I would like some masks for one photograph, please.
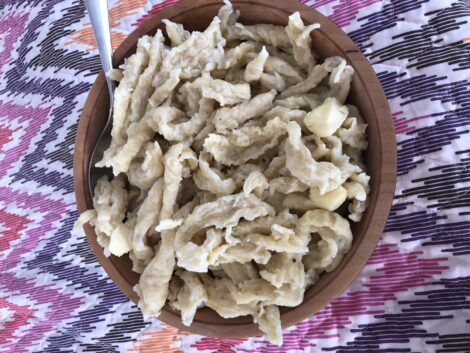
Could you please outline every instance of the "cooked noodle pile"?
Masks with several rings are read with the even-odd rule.
[[[190,326],[198,307],[207,306],[226,319],[249,314],[273,343],[282,344],[282,336],[279,306],[297,306],[302,302],[305,289],[316,282],[322,272],[333,270],[351,246],[352,236],[349,221],[334,211],[349,200],[349,219],[358,222],[366,208],[370,182],[360,155],[367,148],[366,125],[355,106],[345,105],[354,71],[342,57],[329,57],[321,63],[311,49],[311,32],[319,27],[318,23],[305,26],[298,13],[292,14],[286,27],[263,24],[246,26],[237,22],[238,12],[227,2],[205,31],[189,33],[179,24],[164,19],[169,46],[160,30],[154,35],[140,38],[136,51],[119,70],[113,70],[109,75],[120,83],[115,91],[112,142],[97,166],[113,168],[114,179],[103,177],[98,181],[93,198],[94,208],[82,214],[77,224],[90,223],[107,255],[129,255],[133,263],[133,270],[141,274],[139,284],[134,288],[140,297],[139,305],[145,316],[158,316],[165,302],[181,312],[183,324]]]

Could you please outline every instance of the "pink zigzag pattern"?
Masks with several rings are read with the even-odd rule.
[[[22,128],[23,135],[19,144],[12,148],[3,152],[4,155],[0,164],[0,178],[6,175],[8,170],[14,162],[18,160],[28,149],[31,139],[38,134],[42,126],[47,120],[51,107],[42,107],[34,108],[21,106],[10,102],[6,103],[0,101],[0,118],[7,118],[4,120],[9,121],[16,120],[20,123],[25,124]]]
[[[52,200],[38,193],[29,194],[13,191],[5,187],[0,187],[0,193],[2,196],[2,203],[6,204],[10,203],[14,204],[17,208],[37,213],[44,213],[43,219],[37,227],[29,227],[25,235],[29,241],[21,242],[16,246],[12,250],[2,262],[4,270],[11,269],[21,261],[21,259],[36,247],[42,239],[46,233],[54,229],[54,223],[66,216],[70,206],[74,206],[74,204],[67,205],[61,201]]]
[[[6,126],[0,125],[0,153],[2,153],[4,149],[3,148],[4,145],[11,141],[12,141],[13,137],[12,138],[13,133],[17,130],[11,130]]]
[[[4,65],[8,63],[14,50],[13,49],[14,44],[24,31],[25,25],[28,18],[28,14],[18,14],[18,15],[0,19],[0,34],[4,39],[3,46],[4,50],[0,52],[0,73],[2,73],[2,69]],[[8,31],[9,35],[5,35]]]
[[[53,331],[62,320],[72,317],[72,313],[83,303],[85,298],[76,298],[71,294],[64,294],[62,289],[54,288],[54,284],[36,286],[33,279],[17,278],[15,274],[15,268],[22,260],[26,256],[34,250],[49,231],[54,229],[54,224],[65,216],[72,205],[68,205],[60,201],[51,200],[38,193],[31,194],[12,191],[4,187],[0,187],[0,194],[4,203],[10,203],[23,210],[28,209],[36,215],[42,214],[42,218],[37,226],[33,220],[22,237],[29,241],[20,241],[1,262],[2,271],[0,273],[0,287],[6,290],[10,297],[14,294],[26,295],[34,305],[47,305],[47,311],[36,320],[29,320],[31,328],[15,343],[4,346],[6,352],[17,353],[24,352],[35,342],[45,337],[47,333]],[[12,340],[16,337],[11,331],[8,340]],[[3,302],[7,298],[0,298]],[[28,315],[30,319],[34,317]]]
[[[4,230],[0,234],[0,254],[5,253],[10,247],[10,243],[18,239],[21,233],[26,227],[30,220],[24,216],[20,216],[13,214],[7,212],[3,210],[0,210],[0,225],[4,225]]]
[[[37,310],[33,309],[28,305],[17,305],[8,301],[0,296],[0,308],[6,308],[9,314],[7,319],[2,325],[2,335],[0,335],[0,345],[6,344],[12,340],[15,336],[14,334],[17,329],[27,324],[29,319],[37,318],[35,314]]]
[[[382,2],[382,0],[340,0],[337,4],[332,6],[333,13],[327,17],[331,20],[338,26],[343,27],[349,25],[357,16],[361,9],[378,2]],[[338,0],[322,0],[314,1],[306,0],[304,1],[300,1],[314,8],[318,8],[322,6],[330,5]]]
[[[3,210],[0,215],[0,239],[2,249],[0,255],[0,307],[7,316],[7,321],[1,323],[0,343],[2,352],[20,353],[29,351],[34,348],[39,349],[38,344],[44,341],[49,334],[56,332],[60,324],[71,318],[76,311],[85,301],[85,296],[64,290],[53,278],[43,277],[48,275],[24,272],[22,262],[30,258],[41,242],[51,235],[65,217],[69,217],[71,209],[75,209],[75,204],[67,204],[62,201],[51,200],[46,195],[28,190],[28,186],[17,184],[18,188],[26,189],[26,192],[11,190],[16,186],[0,187],[0,206]],[[51,107],[44,105],[38,107],[22,106],[15,102],[0,101],[0,181],[8,183],[8,171],[28,152],[33,138],[39,137],[42,126],[47,123]],[[3,47],[0,53],[0,73],[11,60],[18,40],[24,32],[29,14],[16,14],[0,20],[0,35]],[[15,209],[28,214],[26,217],[15,214]]]

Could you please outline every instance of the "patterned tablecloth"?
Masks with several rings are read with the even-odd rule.
[[[78,215],[73,194],[72,159],[77,122],[86,97],[100,66],[93,36],[83,2],[78,0],[0,0],[0,352],[319,352],[470,352],[470,2],[466,0],[315,0],[307,2],[342,27],[365,53],[380,78],[392,108],[398,144],[398,181],[394,203],[384,234],[363,272],[343,294],[315,316],[284,332],[284,347],[271,346],[264,338],[240,339],[217,339],[187,334],[156,320],[144,321],[137,307],[126,299],[103,271],[82,234],[71,236],[71,227]],[[115,46],[145,18],[176,1],[113,0],[111,14]]]

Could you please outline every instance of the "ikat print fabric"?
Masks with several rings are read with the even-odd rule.
[[[392,210],[382,237],[364,270],[344,293],[316,315],[284,332],[284,346],[272,346],[262,337],[246,339],[219,339],[199,336],[180,331],[157,320],[144,321],[140,312],[115,286],[98,263],[83,234],[71,234],[71,228],[78,216],[73,192],[72,159],[77,124],[87,95],[101,66],[84,2],[79,0],[0,0],[0,352],[113,352],[177,353],[334,352],[341,353],[470,352],[470,2],[466,0],[310,0],[305,3],[323,13],[349,34],[371,62],[384,88],[392,109],[398,147],[398,181]],[[112,0],[110,13],[113,41],[116,47],[141,21],[177,1],[133,0]]]

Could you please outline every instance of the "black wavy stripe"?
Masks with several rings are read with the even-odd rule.
[[[30,64],[32,66],[64,68],[75,70],[77,74],[83,72],[87,75],[96,75],[101,68],[99,57],[96,55],[85,54],[79,51],[69,51],[61,48],[57,45],[57,41],[73,33],[71,29],[71,25],[79,21],[85,16],[86,8],[83,0],[78,0],[65,10],[60,20],[53,23],[47,36],[40,44],[40,55],[33,59]],[[66,136],[58,143],[53,151],[47,153],[45,157],[52,162],[62,162],[65,168],[71,170],[73,166],[73,151],[77,125],[74,125],[68,128]],[[78,122],[79,115],[77,114],[76,118]]]
[[[442,118],[433,125],[413,130],[407,133],[411,137],[398,143],[398,175],[404,175],[424,162],[424,155],[442,150],[444,146],[450,144],[457,139],[464,138],[469,131],[466,126],[470,127],[470,82],[466,80],[448,83],[447,76],[429,75],[420,75],[404,79],[405,73],[383,72],[378,75],[388,99],[401,98],[402,105],[425,100],[438,101],[442,103],[452,103],[456,107],[453,111],[443,112],[429,112],[429,117]]]
[[[428,75],[422,74],[405,79],[406,73],[386,72],[382,72],[377,75],[388,98],[391,99],[399,97],[402,100],[400,104],[402,106],[415,102],[427,99],[434,101],[438,101],[445,103],[451,102],[461,107],[470,106],[470,81],[464,80],[452,82],[448,82],[448,76]]]
[[[360,28],[354,31],[349,32],[348,34],[362,50],[364,50],[372,45],[371,41],[371,37],[376,34],[385,30],[395,27],[405,20],[399,16],[410,11],[418,9],[424,4],[429,2],[429,0],[392,0],[390,1],[384,2],[383,6],[378,12],[372,13],[357,20],[360,24]]]
[[[434,342],[440,339],[439,333],[425,328],[426,322],[433,322],[430,326],[439,329],[439,323],[454,318],[454,313],[470,309],[470,276],[450,279],[442,279],[432,283],[436,288],[431,290],[415,292],[415,300],[398,301],[400,312],[384,314],[374,316],[377,322],[366,324],[360,324],[357,329],[350,330],[359,335],[344,345],[325,348],[322,351],[333,351],[340,353],[372,352],[377,353],[402,352],[411,352],[410,348],[405,348],[410,345],[412,338],[432,346],[421,347],[420,352],[435,352]],[[455,347],[455,352],[468,352],[470,345]],[[464,332],[470,332],[470,325],[458,329]]]
[[[401,141],[397,143],[398,150],[397,155],[398,164],[397,173],[399,176],[406,175],[408,172],[424,162],[426,154],[441,151],[444,146],[452,144],[456,139],[465,138],[469,132],[470,124],[469,114],[465,111],[458,110],[442,114],[432,114],[436,117],[442,116],[441,120],[437,121],[434,125],[414,130],[411,138]]]
[[[392,206],[390,214],[385,227],[384,232],[388,232],[397,231],[404,235],[410,234],[412,236],[412,240],[424,239],[428,237],[428,232],[437,227],[436,226],[438,221],[446,219],[447,217],[443,215],[439,215],[435,213],[429,213],[426,211],[417,211],[413,212],[407,208],[410,205],[412,209],[414,204],[410,202],[406,204],[399,204]],[[407,241],[408,237],[400,240],[403,241]]]
[[[147,326],[148,322],[143,321],[142,315],[138,308],[134,305],[131,311],[122,315],[120,321],[114,324],[109,324],[107,333],[95,340],[92,344],[84,343],[79,344],[83,352],[95,352],[97,347],[101,347],[97,352],[114,352],[119,353],[118,345],[127,342],[133,341],[137,332]]]
[[[66,49],[62,49],[56,42],[61,39],[68,36],[73,33],[72,25],[80,20],[85,16],[86,8],[84,2],[80,0],[73,1],[71,6],[64,9],[60,19],[52,23],[48,32],[43,41],[39,43],[40,49],[40,54],[30,61],[30,66],[35,67],[43,67],[44,69],[49,67],[64,68],[75,70],[77,74],[84,72],[88,75],[97,75],[101,67],[98,55],[92,55],[79,51],[71,51]]]
[[[133,341],[137,333],[148,325],[148,322],[143,321],[141,312],[135,305],[131,307],[131,311],[122,313],[119,322],[107,324],[105,335],[100,332],[100,336],[91,339],[91,342],[84,341],[79,338],[94,331],[94,327],[86,325],[82,325],[80,321],[76,322],[72,325],[68,325],[57,334],[53,334],[48,337],[48,341],[49,345],[45,349],[44,353],[67,352],[72,353],[78,350],[74,346],[79,347],[78,351],[82,352],[113,353],[121,353],[119,346],[124,343]],[[100,314],[106,315],[104,312]]]
[[[470,333],[465,333],[463,334],[457,334],[439,335],[438,339],[426,341],[426,344],[431,345],[436,345],[440,347],[434,351],[437,353],[446,353],[461,352],[470,353]]]
[[[469,58],[470,52],[470,43],[461,41],[451,43],[440,46],[434,46],[426,50],[415,63],[410,64],[406,67],[420,69],[439,64],[444,63],[451,65],[457,65],[457,67],[452,69],[454,71],[467,70],[470,66],[470,62]]]
[[[411,236],[400,240],[403,242],[420,241],[420,246],[437,246],[442,247],[442,253],[450,253],[454,256],[468,256],[470,253],[470,221],[448,222],[436,225],[436,221],[439,217],[434,214],[424,214],[419,212],[401,216],[403,221],[421,223],[419,217],[431,216],[434,220],[422,227],[409,227],[413,230],[406,229],[401,232],[405,235],[409,234]]]
[[[470,156],[470,153],[466,154],[456,154],[456,163],[435,166],[428,169],[428,173],[425,173],[426,176],[411,181],[419,186],[408,188],[399,195],[396,196],[396,199],[412,196],[416,196],[419,198],[428,200],[427,206],[428,210],[433,208],[440,209],[466,208],[470,207],[470,187],[466,185],[470,182],[470,162],[466,161],[459,161],[458,156],[463,157]],[[470,131],[466,130],[468,134]]]
[[[465,321],[467,325],[454,325],[455,333],[439,335],[437,339],[430,340],[426,341],[426,344],[435,346],[435,352],[440,353],[461,352],[470,353],[470,319]],[[461,303],[460,310],[470,310],[470,304],[467,302],[462,300],[462,297],[470,298],[470,281],[466,278],[445,279],[441,281],[453,294],[452,301]],[[440,293],[435,293],[431,291],[425,293],[439,298]]]
[[[470,16],[470,8],[460,3],[454,3],[450,7],[430,12],[425,15],[432,17],[427,24],[423,25],[419,30],[410,31],[394,36],[394,42],[391,44],[370,54],[369,58],[373,64],[383,63],[394,59],[410,61],[407,67],[417,67],[421,68],[430,66],[445,62],[449,65],[455,65],[458,67],[453,70],[461,70],[470,68],[470,60],[468,60],[468,55],[470,51],[470,43],[458,42],[442,45],[443,39],[441,35],[448,32],[459,30],[467,23]],[[453,53],[452,61],[447,61],[445,58]],[[446,55],[442,55],[442,50],[447,50]],[[458,49],[460,55],[454,55]]]
[[[73,154],[77,128],[78,128],[78,122],[68,128],[66,135],[63,140],[56,145],[54,150],[46,154],[47,159],[52,162],[59,162],[63,163],[65,169],[72,170],[73,166]],[[81,113],[81,108],[75,117],[78,120]]]

